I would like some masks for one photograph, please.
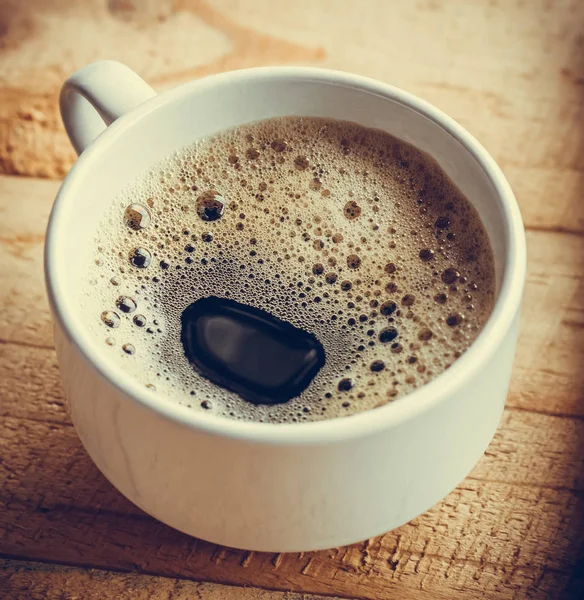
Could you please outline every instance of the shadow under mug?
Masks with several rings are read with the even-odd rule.
[[[503,410],[516,344],[520,304],[525,280],[525,240],[521,217],[509,184],[487,151],[457,123],[424,101],[388,85],[351,74],[311,68],[271,67],[225,73],[194,81],[158,95],[130,69],[112,60],[86,65],[63,84],[60,107],[69,137],[80,156],[60,189],[52,211],[46,239],[45,268],[61,374],[74,425],[89,455],[114,486],[143,510],[172,527],[219,544],[257,551],[303,551],[347,545],[386,532],[422,513],[448,494],[471,471],[491,440]],[[472,203],[482,219],[494,251],[497,293],[495,308],[476,341],[447,371],[416,391],[382,407],[345,418],[298,424],[247,423],[198,413],[161,397],[128,376],[119,365],[112,363],[83,322],[80,285],[89,255],[86,251],[111,198],[154,163],[199,138],[245,123],[286,115],[324,117],[345,120],[386,131],[430,154]]]

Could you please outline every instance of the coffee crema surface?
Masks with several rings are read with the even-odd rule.
[[[430,156],[386,133],[331,119],[284,117],[241,126],[194,143],[167,158],[126,188],[114,201],[98,228],[82,309],[104,352],[129,374],[168,401],[185,405],[195,410],[231,418],[275,423],[311,421],[340,417],[379,407],[424,385],[447,369],[475,340],[493,308],[495,292],[493,253],[477,212]]]

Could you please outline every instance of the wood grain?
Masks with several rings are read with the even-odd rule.
[[[52,348],[52,330],[44,286],[43,269],[43,250],[44,234],[51,206],[59,186],[59,182],[0,176],[0,278],[3,282],[0,286],[0,306],[2,310],[0,321],[0,341],[13,340],[17,343],[24,343]]]
[[[519,341],[508,401],[508,406],[550,414],[571,415],[584,419],[584,303],[584,236],[537,231],[527,231],[528,270],[522,312]]]
[[[134,573],[120,573],[30,562],[6,560],[0,559],[0,590],[3,590],[2,600],[64,600],[196,600],[335,600],[335,598],[292,593],[284,593],[258,589],[237,587],[142,575]]]
[[[278,11],[270,0],[143,0],[29,0],[0,1],[0,172],[29,178],[0,175],[0,598],[194,598],[260,600],[315,600],[313,594],[374,600],[581,599],[584,595],[584,205],[584,4],[579,0],[472,0],[415,0],[407,3],[361,0],[359,8],[332,0],[299,0]],[[528,275],[519,343],[507,407],[495,438],[474,471],[442,503],[397,530],[360,544],[324,552],[280,555],[236,551],[185,536],[151,519],[112,488],[87,457],[71,425],[60,387],[42,275],[42,243],[48,214],[59,182],[75,158],[57,116],[56,99],[61,81],[76,68],[103,57],[125,61],[160,90],[195,77],[246,66],[293,63],[339,68],[378,78],[424,97],[457,119],[481,141],[503,167],[517,195],[528,229]],[[271,591],[229,586],[258,586]]]

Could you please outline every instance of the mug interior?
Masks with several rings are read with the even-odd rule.
[[[46,261],[48,287],[55,314],[68,334],[100,371],[118,382],[128,378],[115,363],[107,361],[107,353],[98,351],[98,340],[89,334],[79,307],[82,297],[80,283],[95,252],[92,242],[104,213],[119,192],[154,164],[186,145],[222,130],[259,120],[290,115],[334,118],[353,122],[366,127],[381,129],[415,146],[431,155],[477,210],[488,234],[494,254],[497,300],[493,314],[472,346],[448,371],[413,393],[418,394],[456,371],[462,362],[479,359],[475,347],[489,342],[485,339],[496,325],[506,330],[518,307],[522,289],[524,254],[521,217],[511,191],[504,177],[490,156],[463,128],[427,103],[389,86],[356,76],[317,69],[289,68],[265,68],[223,74],[196,81],[157,96],[116,121],[83,153],[63,184],[56,201],[48,230]],[[376,415],[401,403],[403,398],[375,411]],[[289,425],[295,429],[319,425],[315,423]],[[192,413],[194,419],[204,418],[197,413]],[[145,389],[139,395],[153,395]],[[275,427],[268,424],[255,424],[261,427]]]

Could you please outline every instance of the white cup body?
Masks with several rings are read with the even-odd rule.
[[[519,310],[525,275],[525,242],[520,214],[506,179],[485,150],[460,126],[427,103],[384,84],[348,74],[305,68],[264,68],[222,74],[193,82],[151,98],[123,115],[83,151],[59,192],[49,225],[46,249],[46,278],[55,324],[56,344],[63,383],[77,431],[87,451],[104,475],[128,498],[152,516],[191,535],[229,546],[262,551],[302,551],[333,547],[369,538],[401,525],[432,506],[452,490],[472,469],[492,438],[504,406],[516,343]],[[197,139],[243,123],[285,115],[317,116],[347,120],[388,131],[432,155],[478,210],[491,241],[495,257],[498,297],[492,316],[471,348],[446,372],[419,390],[386,406],[350,417],[314,423],[277,425],[241,422],[194,413],[142,387],[111,362],[83,323],[80,285],[99,220],[116,194],[152,164]],[[83,114],[62,106],[69,133],[84,126]],[[90,140],[76,132],[76,146],[80,151]],[[86,96],[94,101],[99,92],[90,84]],[[122,76],[117,90],[130,85]],[[110,86],[106,94],[116,94],[116,86]]]

